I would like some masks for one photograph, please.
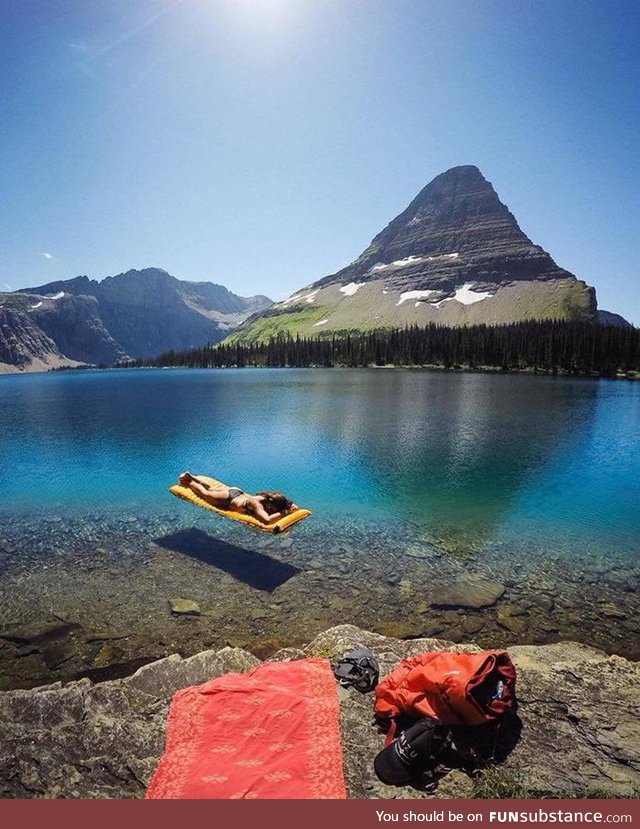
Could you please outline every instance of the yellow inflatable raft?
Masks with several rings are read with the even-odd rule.
[[[268,524],[251,515],[231,510],[223,510],[212,505],[200,497],[189,488],[174,484],[169,490],[174,495],[193,504],[249,526],[257,530],[276,534],[281,533],[311,515],[311,511],[306,509],[299,509],[282,517],[278,521]],[[228,488],[224,483],[208,478],[209,481],[217,485],[215,488]]]

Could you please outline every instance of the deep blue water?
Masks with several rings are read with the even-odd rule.
[[[0,521],[10,522],[33,514],[78,518],[102,513],[127,517],[171,512],[181,518],[194,508],[168,496],[167,489],[182,469],[213,475],[247,490],[278,488],[314,511],[315,529],[326,523],[335,532],[355,514],[366,517],[372,527],[397,528],[399,544],[406,525],[437,537],[460,537],[479,547],[490,541],[528,540],[571,555],[571,549],[636,554],[640,535],[640,384],[632,382],[394,370],[167,370],[163,369],[42,374],[0,377]]]

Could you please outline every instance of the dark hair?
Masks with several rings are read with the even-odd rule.
[[[281,493],[276,491],[263,491],[255,493],[263,499],[263,505],[265,510],[269,515],[277,512],[283,512],[288,510],[292,507],[293,502]]]

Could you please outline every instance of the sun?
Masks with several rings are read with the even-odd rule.
[[[304,7],[306,0],[224,0],[220,2],[209,0],[205,0],[206,6],[216,15],[222,13],[226,19],[235,18],[236,22],[249,21],[259,22],[265,25],[286,23],[293,17],[298,16]]]

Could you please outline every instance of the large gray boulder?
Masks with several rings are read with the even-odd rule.
[[[202,683],[231,671],[246,671],[260,664],[254,656],[239,649],[225,648],[219,651],[207,651],[186,659],[175,655],[141,667],[132,677],[96,684],[87,679],[30,690],[16,690],[0,694],[0,797],[21,798],[141,798],[164,749],[166,719],[171,696],[180,688]]]
[[[166,715],[172,694],[181,687],[201,683],[230,671],[246,671],[260,664],[254,656],[240,649],[226,648],[218,651],[206,651],[186,659],[175,655],[141,667],[132,677],[95,684],[88,679],[36,689],[0,692],[0,796],[12,798],[141,798],[164,748]],[[519,742],[497,770],[504,779],[517,782],[517,790],[535,796],[586,796],[604,792],[618,796],[633,796],[640,788],[640,727],[636,716],[640,701],[640,665],[573,642],[553,645],[515,647],[509,650],[518,670],[519,715],[523,724]],[[373,770],[373,758],[383,746],[384,737],[373,724],[373,695],[339,689],[345,775],[350,798],[472,797],[481,791],[473,769],[443,765],[423,789],[388,787],[378,781]],[[377,654],[383,673],[392,669],[403,657],[434,650],[470,651],[476,648],[436,639],[398,640],[343,624],[321,634],[303,650],[286,650],[273,657],[283,660],[306,656],[338,656],[358,645],[368,646]]]

